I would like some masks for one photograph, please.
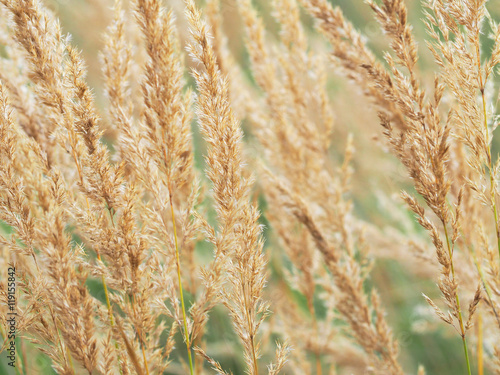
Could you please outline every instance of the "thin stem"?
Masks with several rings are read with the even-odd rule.
[[[0,325],[0,336],[2,337],[3,341],[6,341],[6,333],[5,333],[2,325]],[[2,350],[0,350],[0,351],[1,354],[3,350],[3,345],[1,346],[0,347]]]
[[[109,319],[112,328],[115,324],[112,309],[110,302],[109,294],[105,278],[103,273],[101,277],[107,306]],[[83,175],[77,155],[73,144],[73,140],[72,133],[70,133],[70,141],[72,148],[72,153],[77,169],[80,180],[83,186]],[[95,248],[96,254],[98,261],[102,262],[100,252],[98,248]],[[119,345],[117,341],[115,341],[115,347],[117,350],[118,360],[120,363]],[[85,197],[87,208],[90,213],[90,205],[87,195]],[[112,223],[114,227],[113,217],[110,210],[109,211]],[[120,366],[120,374],[123,374],[122,369]]]
[[[245,311],[247,318],[248,330],[250,334],[252,357],[253,362],[254,372],[255,375],[259,375],[258,365],[256,353],[255,348],[253,331],[251,321],[249,307],[249,303],[247,300],[247,294],[244,281],[242,281],[243,293],[244,297]]]
[[[470,247],[470,250],[473,256],[473,259],[479,274],[481,281],[485,290],[491,307],[496,319],[497,323],[500,328],[500,318],[496,310],[492,300],[491,291],[486,282],[485,279],[482,269],[477,259],[477,257],[475,251],[473,247]]]
[[[19,369],[17,365],[14,366],[14,367],[17,374],[18,375],[22,375],[20,370]]]
[[[465,334],[463,337],[462,335],[463,346],[466,359],[468,371],[468,374],[471,375],[471,370],[469,358],[468,352],[466,339]]]
[[[141,339],[141,344],[143,359],[145,366],[146,374],[149,375],[149,371],[148,364],[146,356],[144,343],[142,342],[143,340]]]
[[[14,366],[14,367],[17,375],[22,375],[22,374],[17,365]]]
[[[487,154],[489,174],[490,176],[490,189],[491,201],[493,206],[493,210],[495,223],[495,229],[497,240],[497,245],[499,257],[500,262],[500,232],[498,218],[498,212],[496,203],[495,188],[495,183],[493,173],[493,166],[491,152],[490,139],[487,118],[487,112],[485,94],[485,90],[486,78],[484,84],[481,69],[481,63],[480,56],[479,45],[477,45],[477,59],[478,73],[480,84],[480,89],[482,100],[483,113],[484,123],[484,127],[486,135]]]
[[[482,315],[480,312],[478,315],[478,336],[477,351],[478,371],[478,375],[484,375],[483,346],[483,322]]]
[[[108,311],[109,319],[111,327],[114,327],[115,323],[109,296],[107,285],[105,281],[104,274],[101,277]],[[119,350],[119,345],[118,341],[114,340],[115,348],[117,351],[117,355],[118,363],[122,362]],[[113,216],[111,211],[108,206],[108,210],[110,217],[111,222],[113,227],[115,226]],[[102,262],[99,250],[97,248],[95,249],[98,260]],[[87,208],[90,210],[89,202],[86,196]],[[119,368],[120,375],[124,374],[120,365]]]
[[[2,328],[0,324],[0,334],[4,342],[7,340],[7,336],[5,332],[4,334],[3,326]],[[21,375],[21,374],[17,366],[14,366],[15,369],[17,374],[20,375]]]
[[[105,296],[108,311],[109,319],[111,327],[114,327],[115,323],[111,305],[110,302],[109,295],[106,282],[105,283],[104,275],[101,275],[101,278],[103,285]],[[117,351],[117,357],[119,364],[121,361],[121,357],[119,351],[119,345],[118,341],[114,340],[115,342],[115,347]],[[101,262],[101,258],[99,252],[97,252],[97,256],[99,260]],[[124,374],[123,373],[121,366],[119,368],[120,374]]]
[[[460,235],[464,240],[464,245],[469,251],[472,256],[473,260],[478,272],[481,282],[486,293],[491,307],[496,319],[498,325],[500,328],[500,317],[498,314],[492,301],[492,295],[491,291],[486,282],[485,277],[480,264],[477,258],[476,252],[472,244],[467,239],[467,237],[460,227]],[[453,207],[449,201],[447,197],[447,203],[450,208]]]
[[[460,326],[461,334],[466,362],[469,375],[471,375],[471,370],[466,339],[466,334],[463,322],[463,320],[458,293],[456,291],[455,296],[457,306],[459,322]],[[446,224],[443,219],[442,223],[444,228],[446,240],[448,250],[450,258],[450,264],[452,275],[453,281],[455,281],[455,274],[453,260],[453,252],[450,244],[448,232]]]
[[[137,332],[137,336],[139,337],[139,341],[143,357],[144,365],[145,370],[147,375],[149,375],[149,369],[145,351],[145,343],[144,334],[142,328],[140,329],[136,328]],[[135,317],[137,313],[136,310],[136,299],[134,293],[131,298],[129,296],[129,300],[133,310],[134,315]]]
[[[183,292],[181,272],[180,258],[179,251],[177,233],[176,229],[175,214],[173,206],[172,198],[172,194],[170,192],[170,203],[171,213],[174,235],[175,246],[176,256],[176,262],[180,296],[182,309],[184,330],[184,337],[187,349],[189,361],[190,370],[190,374],[193,375],[194,374],[192,358],[190,341],[187,322],[186,312],[184,299]]]

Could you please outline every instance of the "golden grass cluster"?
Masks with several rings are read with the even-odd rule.
[[[8,345],[8,266],[16,267],[17,359],[13,373],[104,374],[230,374],[230,362],[213,348],[221,342],[230,342],[232,356],[242,359],[241,374],[425,374],[425,368],[409,361],[387,316],[393,286],[369,280],[375,258],[394,258],[407,273],[435,281],[442,298],[421,296],[445,324],[431,328],[460,342],[464,352],[455,353],[462,374],[500,374],[500,249],[499,196],[500,160],[494,152],[498,87],[494,74],[500,59],[500,30],[484,0],[422,0],[427,38],[419,48],[404,0],[366,0],[388,43],[381,59],[371,50],[368,40],[328,0],[270,0],[262,10],[250,0],[163,1],[141,0],[91,1],[89,5],[109,16],[99,55],[104,103],[98,102],[89,84],[82,54],[64,33],[55,14],[39,0],[0,0],[0,219],[3,224],[0,236],[0,330],[4,351]],[[355,209],[351,187],[371,177],[352,168],[357,141],[338,117],[362,121],[354,106],[337,115],[335,104],[344,92],[331,90],[331,76],[342,77],[368,107],[365,112],[378,122],[381,137],[362,146],[392,153],[407,173],[401,197],[422,228],[404,231],[369,222]],[[231,48],[224,17],[229,6],[237,9],[248,62],[243,64]],[[231,332],[214,331],[213,314],[232,322]],[[40,369],[28,362],[39,352],[50,360],[51,368]],[[419,67],[421,49],[431,53],[432,69]],[[370,167],[369,155],[360,159]],[[379,194],[400,193],[399,188]]]

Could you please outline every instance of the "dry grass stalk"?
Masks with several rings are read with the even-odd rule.
[[[222,292],[222,301],[229,310],[237,333],[243,344],[249,374],[259,374],[258,360],[260,347],[258,331],[267,314],[268,304],[263,299],[263,291],[265,283],[265,259],[262,253],[263,244],[260,234],[262,229],[258,223],[259,214],[256,208],[249,203],[249,189],[251,180],[243,178],[242,167],[242,154],[241,131],[230,107],[228,87],[217,64],[216,56],[209,40],[210,35],[207,27],[194,3],[186,0],[186,14],[190,25],[192,38],[189,48],[192,58],[202,66],[204,70],[194,70],[193,75],[197,83],[199,92],[197,110],[201,131],[209,146],[206,158],[207,166],[207,174],[213,185],[213,192],[219,224],[219,236],[213,240],[216,247],[216,256],[228,257],[227,268],[229,286]],[[277,365],[273,367],[273,373],[277,373],[284,363],[287,350],[277,349]]]

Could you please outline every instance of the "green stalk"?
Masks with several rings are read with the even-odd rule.
[[[464,245],[468,250],[472,256],[473,260],[478,272],[481,282],[486,293],[494,314],[497,322],[500,328],[500,318],[492,302],[492,295],[491,291],[486,282],[486,279],[480,264],[477,258],[476,252],[473,245],[468,243],[467,238],[460,227],[460,235],[464,240]],[[452,206],[447,197],[447,203],[450,208],[452,208]]]
[[[491,290],[487,284],[485,279],[484,274],[477,258],[474,248],[471,245],[469,248],[472,254],[474,262],[478,271],[480,278],[482,284],[486,293],[496,319],[499,326],[500,328],[500,318],[492,302]]]
[[[181,270],[178,242],[176,227],[175,216],[172,199],[172,195],[170,193],[170,204],[174,236],[176,256],[177,276],[178,274],[179,291],[182,309],[184,330],[184,337],[188,354],[190,370],[190,374],[193,375],[194,371],[191,350],[191,346],[188,329],[185,305],[183,293]]]

